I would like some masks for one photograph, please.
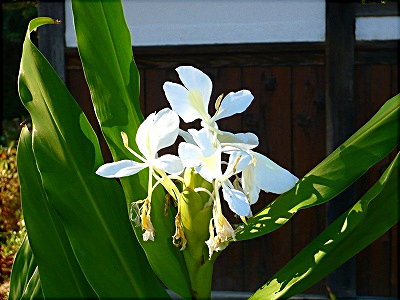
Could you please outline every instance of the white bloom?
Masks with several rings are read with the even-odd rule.
[[[219,204],[214,204],[213,211],[213,217],[210,221],[209,230],[210,235],[209,239],[205,242],[209,249],[209,257],[211,258],[213,252],[217,251],[221,251],[225,249],[228,245],[230,240],[235,240],[235,232],[230,224],[223,215],[219,206]]]
[[[245,217],[251,216],[251,212],[250,205],[246,196],[243,192],[235,188],[229,179],[232,176],[239,173],[248,166],[251,160],[250,155],[245,152],[241,151],[235,151],[230,155],[228,164],[227,168],[224,173],[221,177],[217,179],[220,183],[222,188],[223,197],[228,203],[230,209],[235,213],[240,216]]]
[[[181,66],[176,69],[183,86],[179,84],[170,82],[165,82],[163,88],[166,96],[173,110],[187,123],[191,122],[197,119],[202,119],[202,126],[207,127],[216,128],[215,121],[243,112],[251,103],[254,97],[249,90],[243,90],[236,92],[232,92],[225,96],[221,102],[215,115],[211,117],[208,112],[208,107],[212,90],[212,82],[210,78],[200,70],[190,66]]]
[[[221,165],[221,147],[218,141],[215,140],[213,133],[204,128],[200,130],[190,129],[189,131],[193,139],[196,144],[184,142],[180,143],[178,149],[178,153],[184,167],[194,168],[196,172],[200,174],[204,179],[210,182],[214,179],[218,178],[222,176]]]
[[[177,114],[168,108],[166,108],[156,113],[150,114],[138,129],[136,136],[136,143],[142,156],[136,153],[127,146],[127,138],[123,135],[125,146],[136,156],[143,162],[138,162],[131,160],[124,160],[105,164],[96,171],[98,175],[109,178],[116,178],[128,176],[135,174],[148,167],[162,170],[170,174],[180,174],[183,170],[183,166],[178,156],[168,154],[158,157],[157,153],[159,150],[172,145],[177,138],[179,126],[179,118]]]
[[[268,158],[261,154],[250,150],[249,153],[252,157],[252,161],[247,168],[244,169],[242,173],[242,188],[250,200],[250,204],[254,204],[258,199],[260,189],[269,192],[280,194],[284,193],[292,188],[298,180],[298,178]]]

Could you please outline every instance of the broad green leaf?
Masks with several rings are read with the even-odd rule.
[[[126,217],[126,208],[122,190],[117,182],[98,177],[95,173],[98,167],[103,164],[100,148],[94,131],[73,98],[48,62],[30,40],[29,30],[24,42],[19,79],[19,92],[22,101],[32,117],[33,127],[33,152],[47,198],[61,219],[75,255],[87,280],[100,298],[112,298],[167,297],[166,293],[153,274],[139,245],[133,236],[132,228]],[[30,24],[30,30],[34,30],[37,26],[54,23],[54,19],[41,17],[33,20]]]
[[[17,253],[13,263],[10,284],[9,300],[16,300],[21,298],[37,266],[33,253],[26,235]]]
[[[395,159],[377,182],[352,208],[338,218],[313,241],[298,254],[283,268],[269,280],[269,282],[256,292],[250,299],[254,300],[259,299],[267,300],[285,299],[305,290],[310,287],[375,240],[397,223],[399,219],[399,153]]]
[[[279,197],[260,212],[248,220],[247,224],[238,228],[236,235],[237,240],[244,240],[254,238],[274,231],[287,222],[298,210],[321,204],[335,197],[354,182],[372,166],[391,152],[398,143],[400,137],[398,123],[400,116],[400,95],[397,95],[385,103],[381,109],[367,123],[345,142],[300,180],[294,188]]]
[[[29,280],[29,281],[25,289],[21,298],[19,299],[23,300],[44,299],[44,298],[41,287],[41,283],[38,266],[36,267],[33,274]]]
[[[49,204],[42,186],[40,175],[38,171],[32,149],[32,137],[26,126],[21,131],[18,147],[17,157],[18,169],[21,191],[21,198],[25,224],[27,229],[29,241],[35,255],[35,260],[39,268],[42,285],[42,289],[45,296],[49,298],[96,298],[97,296],[85,278],[76,259],[60,219],[54,209]]]
[[[95,110],[98,119],[103,133],[115,161],[126,159],[136,159],[123,145],[121,137],[121,131],[125,132],[130,140],[130,146],[136,150],[135,137],[137,129],[143,119],[139,103],[139,73],[133,58],[130,33],[125,21],[121,1],[97,1],[73,0],[72,5],[79,52]],[[143,232],[139,226],[134,228],[138,239],[146,253],[152,268],[167,287],[184,297],[190,297],[189,279],[182,253],[172,243],[172,237],[175,231],[174,218],[175,212],[171,207],[168,216],[164,216],[165,198],[164,192],[159,188],[153,193],[152,206],[152,220],[156,233],[155,242],[143,242],[142,236]],[[125,193],[128,210],[132,202],[146,197],[148,174],[145,170],[136,175],[120,179]]]

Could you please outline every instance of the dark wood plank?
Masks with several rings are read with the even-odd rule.
[[[142,113],[145,117],[145,99],[146,95],[145,84],[146,83],[145,76],[145,71],[143,70],[139,70],[140,82],[140,98],[139,98],[141,110]]]
[[[359,41],[356,43],[355,54],[355,64],[397,64],[398,60],[398,41]]]
[[[311,66],[307,67],[303,66],[297,66],[293,68],[292,90],[293,88],[292,133],[293,172],[300,178],[302,177],[325,157],[326,150],[325,139],[325,117],[324,94],[324,69],[321,67]],[[300,211],[292,219],[292,252],[294,256],[301,250],[319,234],[325,226],[326,205],[322,205],[315,207]],[[306,293],[316,293],[323,294],[325,289],[322,283],[318,283]]]
[[[251,91],[255,97],[252,105],[243,115],[243,130],[254,132],[259,136],[260,144],[255,150],[269,157],[286,168],[291,169],[291,132],[290,128],[291,120],[291,92],[290,88],[291,72],[290,67],[276,67],[272,68],[258,67],[243,68],[243,86]],[[264,237],[245,242],[245,255],[244,259],[246,267],[245,272],[245,285],[247,290],[255,290],[263,284],[291,258],[291,225],[287,224],[283,228]],[[257,212],[277,196],[271,194],[267,195],[262,191],[258,203],[253,206],[253,212]],[[259,255],[253,254],[256,248]],[[269,256],[268,253],[275,253]]]
[[[263,110],[265,134],[261,132],[259,137],[265,144],[265,154],[271,159],[283,167],[293,172],[292,167],[292,94],[291,86],[292,72],[290,67],[280,66],[265,69],[261,84],[262,92],[260,100],[262,104]],[[268,255],[264,254],[267,267],[267,276],[269,278],[285,265],[292,257],[291,249],[292,247],[292,224],[288,223],[278,230],[273,232],[267,236],[267,253],[274,253],[274,255]],[[274,199],[277,195],[269,195],[268,201]]]
[[[398,275],[399,267],[398,269],[399,261],[399,249],[398,245],[399,241],[399,230],[398,225],[395,225],[391,230],[391,262],[390,283],[390,295],[391,297],[395,297],[399,295],[398,292]]]
[[[144,88],[146,92],[145,97],[145,106],[144,104],[145,112],[145,116],[147,116],[151,113],[157,111],[157,112],[164,108],[169,106],[168,102],[166,98],[162,87],[164,83],[173,73],[172,71],[155,69],[149,70],[143,70],[145,75]],[[176,82],[178,80],[173,80]]]
[[[243,274],[244,269],[243,255],[243,243],[234,243],[229,246],[229,248],[220,255],[215,264],[213,278],[213,289],[218,290],[226,290],[241,291],[245,289]],[[215,111],[215,101],[219,95],[223,93],[226,95],[230,92],[240,90],[242,87],[241,76],[241,68],[221,68],[211,71],[209,70],[205,72],[212,78],[214,86],[209,106],[209,112],[212,116]],[[242,127],[241,123],[242,121],[240,113],[231,117],[218,121],[218,125],[221,130],[233,132],[240,132]],[[222,201],[224,214],[230,222],[231,224],[238,223],[239,221],[230,210],[226,202]]]
[[[390,275],[393,269],[392,260],[392,233],[389,231],[360,253],[357,258],[358,280],[358,294],[362,295],[383,296],[390,296],[392,288]],[[357,126],[360,127],[367,122],[392,95],[391,78],[392,73],[390,65],[373,65],[369,66],[361,66],[356,69],[357,90],[356,94],[357,114],[356,116]],[[372,168],[357,182],[357,198],[360,198],[379,178],[395,156],[392,154],[377,164]]]
[[[38,44],[40,50],[49,61],[61,79],[65,82],[65,35],[64,37],[65,29],[65,5],[64,1],[38,1],[38,16],[42,16],[51,17],[55,19],[61,20],[62,24],[42,26],[38,28]]]
[[[390,233],[386,233],[367,248],[370,256],[374,259],[369,259],[368,272],[369,272],[381,280],[378,280],[371,279],[368,284],[370,290],[368,294],[377,296],[380,295],[389,296],[390,292],[391,252]],[[361,102],[358,106],[360,111],[360,115],[364,117],[360,122],[364,123],[372,117],[386,101],[392,96],[391,83],[391,65],[373,65],[369,67],[370,74],[369,72],[369,93],[370,97],[368,102]],[[390,158],[386,158],[371,169],[367,174],[368,178],[365,185],[365,190],[376,182],[390,163],[391,159]]]
[[[395,225],[391,230],[391,266],[390,281],[391,291],[390,296],[395,297],[399,295],[398,283],[399,281],[398,273],[399,269],[398,267],[399,263],[399,249],[398,245],[399,241],[399,225]],[[398,71],[398,65],[391,65],[391,95],[393,96],[399,93],[398,84],[399,84]],[[397,151],[400,149],[397,147]],[[400,207],[397,208],[400,209]]]
[[[353,134],[355,129],[354,118],[355,111],[354,104],[354,71],[355,23],[354,8],[352,4],[327,1],[326,5],[326,79],[327,83],[326,92],[326,132],[327,152],[330,153],[345,141],[349,137]],[[351,259],[334,271],[327,279],[328,285],[338,297],[352,297],[356,296],[356,265],[354,259]],[[354,201],[354,192],[352,188],[349,188],[327,204],[327,215],[328,223],[332,222],[349,208]]]
[[[363,16],[361,17],[370,16],[398,16],[399,14],[398,7],[398,3],[396,2],[392,2],[380,3],[377,1],[374,3],[356,3],[355,6],[355,12],[356,16]]]
[[[255,98],[249,108],[242,114],[243,132],[254,132],[260,138],[260,144],[255,150],[258,152],[265,154],[266,144],[265,133],[265,121],[263,116],[265,99],[263,99],[264,93],[264,87],[263,83],[265,76],[265,68],[259,67],[247,67],[243,69],[243,86],[251,91]],[[243,273],[246,291],[254,291],[267,281],[269,276],[268,267],[266,259],[268,254],[267,250],[268,236],[262,237],[244,242],[244,256],[243,260],[246,267]],[[260,198],[256,204],[251,207],[254,214],[267,204],[266,195],[261,192]],[[256,250],[257,255],[254,254]]]

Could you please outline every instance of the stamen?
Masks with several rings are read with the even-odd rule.
[[[140,160],[144,162],[147,160],[129,147],[128,142],[128,140],[129,142],[127,134],[125,132],[121,131],[121,135],[123,142],[125,148],[136,157]]]
[[[176,175],[168,175],[169,178],[173,180],[177,180],[183,183],[184,183],[184,179],[180,176]]]
[[[238,156],[240,157],[237,157],[233,165],[233,173],[236,173],[236,169],[239,163],[242,156]]]
[[[179,247],[180,247],[180,251],[184,250],[186,248],[187,242],[186,238],[185,237],[184,231],[182,227],[180,215],[180,212],[178,212],[175,218],[175,224],[176,230],[174,236],[172,237],[174,246]]]
[[[179,190],[176,186],[172,180],[163,170],[159,169],[155,169],[161,176],[162,177],[156,176],[153,172],[153,176],[156,178],[158,178],[158,180],[172,197],[173,197],[176,203],[178,202],[178,199],[180,195],[180,191]]]
[[[223,99],[224,95],[224,93],[220,94],[222,95],[219,95],[217,99],[216,98],[215,107],[216,111],[218,111],[220,107],[222,99]]]
[[[171,203],[171,195],[167,193],[165,196],[165,201],[164,212],[164,216],[168,216],[168,210]]]

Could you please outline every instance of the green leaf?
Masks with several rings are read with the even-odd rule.
[[[18,171],[21,189],[21,198],[25,224],[27,229],[29,241],[35,255],[35,260],[39,268],[42,282],[42,287],[44,295],[49,298],[96,298],[97,296],[83,274],[74,254],[63,226],[59,217],[53,208],[49,203],[44,192],[39,172],[37,168],[32,149],[32,137],[26,126],[21,131],[18,147],[17,157]]]
[[[133,58],[130,33],[124,18],[122,5],[120,1],[97,1],[73,0],[72,4],[79,52],[95,110],[98,119],[103,133],[115,161],[126,159],[136,159],[123,145],[121,137],[121,131],[125,132],[131,140],[130,146],[137,151],[137,146],[133,143],[138,127],[143,119],[139,103],[139,73]],[[176,212],[173,208],[169,209],[168,216],[164,216],[165,194],[159,187],[153,194],[151,215],[156,234],[154,242],[143,242],[142,236],[143,230],[139,227],[135,227],[135,233],[145,252],[153,269],[167,287],[184,297],[190,297],[189,279],[182,253],[172,243],[172,236],[175,230],[174,219]],[[120,179],[125,193],[128,209],[133,201],[146,198],[147,192],[148,174],[145,170],[136,175]]]
[[[100,298],[133,298],[146,297],[150,298],[167,297],[166,293],[154,275],[138,243],[133,237],[133,232],[130,224],[126,217],[126,208],[122,190],[116,181],[108,180],[94,174],[98,167],[103,164],[100,148],[95,134],[88,121],[54,70],[31,41],[28,32],[24,44],[19,79],[19,91],[21,99],[31,115],[33,124],[33,152],[47,198],[61,219],[75,255],[87,280]],[[30,30],[34,30],[36,26],[54,23],[51,18],[37,18],[30,23]]]
[[[38,266],[36,267],[33,274],[30,279],[25,289],[21,298],[20,297],[21,300],[40,299],[44,299],[44,297],[41,288],[41,283]]]
[[[269,282],[256,292],[250,299],[267,299],[271,300],[284,298],[285,299],[305,290],[310,287],[375,240],[397,223],[399,219],[399,161],[400,153],[377,182],[352,208],[338,218],[313,241],[298,254],[283,268],[269,280]]]
[[[13,264],[11,276],[10,285],[9,300],[16,300],[21,298],[28,285],[29,282],[34,273],[37,266],[33,253],[26,235],[17,253]]]
[[[244,240],[254,238],[274,231],[287,222],[298,210],[321,204],[335,197],[354,182],[372,166],[383,158],[394,149],[400,139],[398,124],[400,117],[400,95],[397,95],[385,103],[372,119],[299,181],[295,187],[286,193],[280,196],[253,217],[249,219],[247,224],[237,228],[236,240]]]

